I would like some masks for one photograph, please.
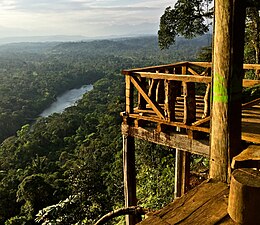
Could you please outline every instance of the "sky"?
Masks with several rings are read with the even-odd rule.
[[[81,35],[89,37],[109,36],[118,35],[122,36],[127,35],[157,34],[160,17],[163,13],[166,7],[174,5],[175,0],[0,0],[0,37],[21,36],[36,36],[59,35]]]

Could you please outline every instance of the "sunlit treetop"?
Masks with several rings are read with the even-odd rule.
[[[186,38],[192,38],[198,35],[202,35],[209,31],[210,23],[206,23],[208,18],[212,18],[213,14],[213,8],[209,8],[209,6],[212,2],[212,0],[178,0],[172,9],[172,7],[167,7],[164,13],[161,17],[160,22],[160,28],[158,32],[159,41],[159,45],[161,49],[167,48],[171,45],[175,43],[176,36],[183,36]]]

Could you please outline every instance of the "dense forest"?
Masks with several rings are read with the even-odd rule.
[[[52,43],[23,43],[4,45],[0,46],[0,89],[1,93],[0,106],[0,125],[1,129],[0,138],[2,142],[0,149],[0,224],[10,225],[25,224],[91,224],[101,216],[112,210],[123,206],[122,149],[122,139],[120,131],[121,119],[119,115],[120,111],[124,111],[124,77],[119,73],[122,69],[167,63],[179,61],[195,60],[200,49],[210,43],[210,36],[205,36],[191,40],[178,39],[175,46],[163,51],[159,50],[156,37],[125,38],[121,39],[84,42]],[[172,150],[138,140],[136,146],[137,156],[138,204],[153,209],[158,208],[172,200],[173,195],[174,163],[174,155]],[[90,83],[94,84],[94,89],[84,95],[77,105],[66,109],[62,114],[54,114],[46,118],[42,118],[38,116],[58,95],[66,90]],[[124,218],[118,218],[112,224],[119,224]]]

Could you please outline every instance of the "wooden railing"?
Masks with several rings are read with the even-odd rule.
[[[174,127],[186,128],[189,131],[199,131],[209,133],[210,105],[211,71],[212,64],[207,62],[183,62],[179,63],[127,70],[123,70],[122,72],[125,76],[126,86],[126,110],[123,114],[135,120],[135,124],[139,121],[149,121],[154,122],[160,125],[168,125]],[[260,80],[247,80],[243,79],[243,86],[247,87],[260,84]],[[260,65],[250,64],[244,64],[244,70],[260,70]]]

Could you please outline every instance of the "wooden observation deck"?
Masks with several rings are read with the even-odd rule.
[[[126,206],[132,205],[136,204],[134,172],[134,161],[133,139],[137,138],[176,149],[175,193],[175,197],[183,196],[189,189],[190,160],[190,153],[209,157],[210,153],[210,143],[209,145],[211,114],[210,110],[212,81],[211,72],[212,64],[205,62],[181,62],[172,64],[125,70],[122,72],[125,76],[126,88],[126,110],[120,114],[123,118],[122,129],[125,151],[124,155],[125,161],[124,165],[125,181]],[[206,214],[214,216],[205,217],[204,213],[200,218],[200,222],[204,219],[213,224],[223,221],[223,224],[234,224],[227,213],[227,198],[229,191],[227,184],[221,183],[214,184],[209,182],[204,184],[196,191],[189,192],[180,200],[176,200],[164,209],[149,215],[151,216],[140,224],[182,224],[197,224],[190,217],[190,214],[198,213],[203,210]],[[260,144],[260,98],[242,104],[242,140],[248,143]],[[181,203],[185,209],[185,204],[191,204],[190,199],[197,199],[203,196],[205,198],[201,204],[190,205],[190,213],[185,212],[177,217],[175,211]],[[260,80],[249,80],[243,79],[243,88],[252,87],[260,84]],[[250,71],[260,70],[260,65],[244,64],[244,71]],[[213,204],[215,208],[208,210],[201,205]],[[209,187],[213,189],[212,193],[204,194]],[[218,208],[220,210],[216,217],[212,212]],[[232,164],[239,163],[239,158]]]
[[[210,94],[212,78],[211,77],[211,63],[203,62],[183,62],[173,64],[141,68],[123,71],[126,81],[126,111],[121,113],[123,117],[122,133],[137,138],[189,152],[205,156],[209,156],[210,113]],[[260,144],[260,98],[242,104],[242,139],[246,141]],[[249,80],[243,79],[243,87],[251,87],[260,84],[260,80]],[[260,65],[244,64],[244,70],[260,70]]]
[[[251,6],[260,11],[259,1],[243,0],[214,0],[214,13],[213,64],[201,62],[187,62],[128,70],[124,70],[126,85],[126,110],[122,113],[123,119],[122,129],[123,137],[125,207],[137,205],[136,191],[134,138],[139,138],[176,149],[175,178],[175,197],[180,197],[167,207],[153,214],[140,224],[152,224],[165,225],[174,224],[234,224],[234,222],[245,225],[253,225],[260,224],[260,144],[260,98],[249,102],[243,102],[242,93],[243,87],[249,87],[260,84],[260,80],[243,80],[245,70],[260,71],[260,65],[243,65],[245,32],[246,8]],[[202,184],[195,189],[188,191],[189,186],[190,158],[190,153],[209,156],[209,176],[211,182]],[[130,214],[126,219],[126,225],[134,225],[139,222],[140,217]],[[253,144],[243,151],[243,141]],[[228,195],[228,204],[226,200]]]

